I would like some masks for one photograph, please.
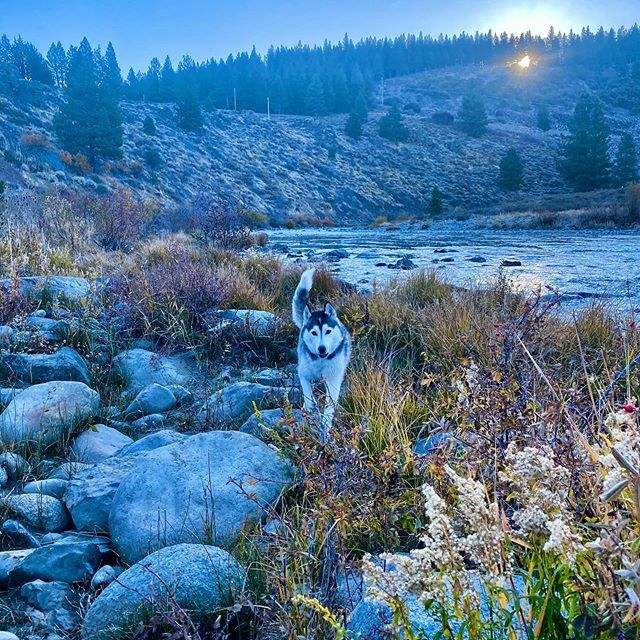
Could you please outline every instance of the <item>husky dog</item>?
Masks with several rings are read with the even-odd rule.
[[[312,287],[315,269],[307,269],[302,275],[292,300],[292,314],[295,324],[300,328],[300,332],[297,351],[298,355],[298,371],[304,398],[304,409],[311,413],[316,407],[313,391],[313,383],[324,382],[326,387],[327,399],[324,410],[321,415],[322,441],[326,442],[338,402],[342,384],[351,353],[351,338],[347,330],[338,317],[335,309],[328,301],[320,311],[311,311],[308,305],[309,293]]]

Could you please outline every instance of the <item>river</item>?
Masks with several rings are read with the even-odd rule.
[[[343,228],[276,230],[269,233],[269,247],[291,259],[308,260],[322,260],[324,255],[333,250],[345,250],[349,256],[328,263],[331,269],[345,280],[368,288],[375,282],[382,284],[392,277],[407,273],[387,267],[407,255],[419,268],[433,268],[447,281],[460,286],[482,286],[494,280],[500,271],[508,275],[515,287],[526,292],[541,289],[544,294],[556,290],[570,307],[589,303],[595,299],[605,299],[621,310],[640,307],[640,234],[631,231],[611,230],[491,230],[475,228],[472,223],[447,221],[433,224],[426,230],[417,225],[402,225],[391,230],[383,228]],[[519,266],[501,267],[504,260],[518,262]]]

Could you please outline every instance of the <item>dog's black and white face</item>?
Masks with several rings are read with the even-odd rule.
[[[330,303],[326,303],[323,310],[319,311],[311,311],[307,305],[304,311],[304,323],[302,331],[302,338],[306,347],[310,353],[323,359],[331,355],[339,348],[343,338],[336,312],[334,308]]]

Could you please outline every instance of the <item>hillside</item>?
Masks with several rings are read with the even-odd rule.
[[[104,191],[122,183],[135,189],[137,193],[164,201],[180,201],[200,192],[216,193],[240,199],[244,205],[279,220],[299,216],[328,217],[339,222],[367,221],[379,215],[420,214],[425,208],[433,185],[442,188],[449,211],[485,208],[567,191],[555,169],[555,153],[578,95],[587,91],[597,91],[604,78],[592,74],[586,77],[552,60],[523,72],[504,66],[450,67],[392,79],[385,83],[385,101],[396,99],[402,107],[413,102],[421,107],[419,113],[403,111],[411,135],[408,143],[396,145],[379,137],[377,123],[387,107],[373,107],[360,142],[344,135],[345,116],[268,116],[251,112],[215,111],[205,114],[205,130],[201,137],[178,130],[173,106],[122,102],[125,124],[124,160],[104,165],[99,173],[70,171],[61,158],[52,129],[52,119],[62,98],[56,89],[48,88],[41,103],[0,96],[0,145],[5,151],[5,159],[0,161],[0,180],[42,187],[57,184]],[[437,125],[430,120],[434,112],[445,111],[457,116],[462,96],[471,89],[485,97],[490,129],[481,139],[470,138],[454,125]],[[525,165],[525,186],[518,195],[502,193],[496,183],[499,159],[511,145],[519,150]],[[640,139],[639,117],[607,105],[606,109],[614,147],[621,132],[629,130]],[[536,104],[548,104],[553,128],[545,133],[536,128]],[[153,137],[142,133],[142,122],[147,114],[154,118],[158,134]],[[157,149],[160,155],[159,166],[151,168],[148,149]]]

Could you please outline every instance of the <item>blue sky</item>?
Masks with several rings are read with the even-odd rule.
[[[529,27],[538,32],[546,32],[551,23],[561,30],[576,29],[585,25],[615,27],[632,24],[640,19],[640,0],[484,0],[307,0],[225,0],[70,0],[0,0],[0,32],[12,37],[21,35],[46,51],[52,40],[61,40],[65,46],[76,44],[86,35],[94,47],[112,41],[124,72],[130,67],[146,68],[151,57],[169,54],[175,63],[187,52],[198,61],[256,47],[262,53],[272,44],[322,43],[325,38],[336,42],[346,31],[354,40],[367,35],[388,36],[421,31],[432,34],[493,29],[519,32]]]

